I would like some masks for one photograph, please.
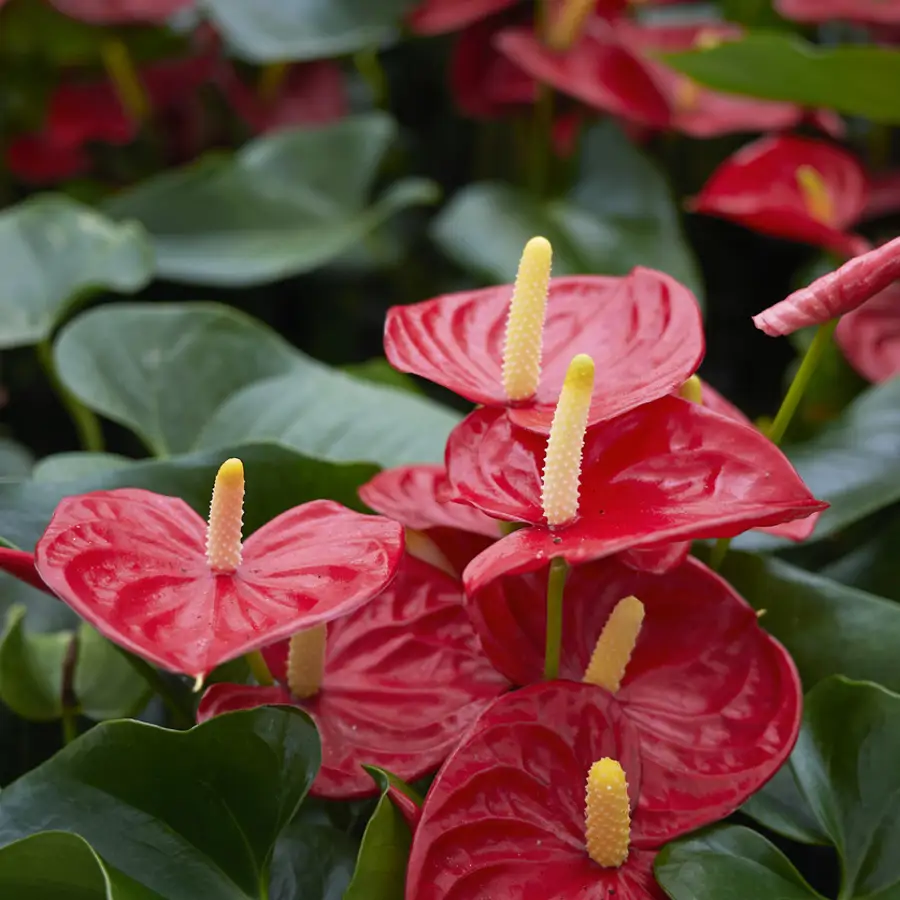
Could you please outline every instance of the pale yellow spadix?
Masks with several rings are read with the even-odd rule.
[[[688,401],[702,405],[703,395],[701,379],[697,375],[693,375],[681,385],[679,392],[679,396]]]
[[[597,685],[613,693],[618,691],[637,642],[644,618],[644,605],[634,596],[628,596],[618,602],[609,617],[599,637],[583,679],[584,682]]]
[[[572,46],[581,34],[586,20],[596,5],[596,0],[565,0],[558,17],[551,23],[548,35],[547,42],[552,49],[559,50],[565,50]]]
[[[543,330],[552,262],[552,247],[544,237],[534,237],[526,244],[520,261],[507,319],[502,367],[502,382],[507,398],[512,401],[527,400],[535,394],[540,380]]]
[[[626,861],[629,849],[631,825],[627,784],[625,772],[615,759],[603,758],[591,765],[587,779],[586,794],[585,831],[586,845],[590,858],[600,866],[611,868],[618,868]]]
[[[312,697],[320,690],[324,676],[327,632],[324,624],[295,634],[290,638],[287,665],[287,682],[292,694],[299,699],[306,699]]]
[[[542,507],[547,524],[551,526],[563,525],[575,518],[578,512],[583,445],[593,390],[594,374],[594,361],[586,354],[578,354],[570,363],[554,415],[547,444],[542,483]]]
[[[830,190],[819,171],[813,166],[804,164],[797,168],[796,177],[806,209],[810,216],[819,222],[826,225],[834,225],[836,220],[834,201]]]
[[[230,573],[235,571],[241,562],[244,488],[244,474],[243,465],[240,459],[233,458],[225,461],[217,472],[211,502],[207,533],[207,558],[210,568],[216,573]]]

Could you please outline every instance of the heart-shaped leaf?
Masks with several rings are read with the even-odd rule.
[[[201,514],[206,515],[217,470],[224,459],[235,456],[243,460],[247,484],[244,523],[248,534],[290,507],[325,496],[356,509],[363,508],[356,494],[357,488],[374,474],[375,468],[365,465],[340,465],[309,458],[277,445],[262,443],[213,451],[200,452],[159,461],[147,461],[69,481],[52,483],[30,482],[0,484],[0,541],[31,550],[44,530],[61,498],[92,491],[128,487],[139,487],[163,494],[180,497]]]
[[[149,231],[156,254],[156,270],[161,276],[195,284],[237,286],[262,284],[315,269],[335,259],[361,241],[392,214],[409,205],[433,202],[436,198],[434,185],[416,178],[394,184],[373,206],[367,206],[371,186],[386,151],[397,133],[393,121],[382,113],[371,113],[314,129],[283,131],[256,139],[232,158],[209,157],[181,169],[163,173],[111,199],[105,207],[113,217],[138,219]],[[249,19],[259,19],[260,7],[246,8]]]
[[[137,715],[149,701],[151,692],[147,684],[129,663],[125,657],[114,645],[85,623],[81,623],[77,632],[77,652],[73,683],[73,691],[81,712],[90,719],[100,721]]]
[[[60,482],[85,477],[119,468],[124,468],[132,464],[134,460],[114,453],[73,451],[54,454],[41,458],[35,465],[31,476],[33,480],[44,482]]]
[[[492,282],[511,282],[514,277],[525,241],[537,234],[547,236],[554,248],[553,275],[580,274],[627,274],[636,265],[659,269],[675,277],[702,298],[702,285],[692,253],[684,240],[677,210],[662,173],[627,139],[618,126],[609,121],[586,133],[581,176],[567,199],[542,204],[506,184],[487,182],[472,184],[458,193],[436,220],[431,234],[443,251],[458,263]]]
[[[815,845],[828,844],[829,840],[810,810],[797,785],[789,765],[784,765],[768,783],[744,804],[743,811],[775,832],[797,842]]]
[[[313,724],[301,711],[281,708],[265,708],[223,716],[185,732],[174,732],[133,721],[118,721],[97,726],[42,765],[5,789],[0,797],[0,846],[49,829],[81,835],[111,865],[166,900],[195,900],[198,896],[237,900],[261,898],[269,858],[279,835],[292,819],[319,766],[319,744]]]
[[[325,58],[342,55],[364,48],[382,44],[395,36],[403,14],[414,4],[413,0],[381,0],[377,4],[367,0],[256,0],[252,7],[242,0],[202,0],[209,16],[240,56],[253,62],[276,62]]]
[[[152,277],[153,263],[152,252],[143,229],[134,222],[115,223],[87,207],[63,196],[47,195],[30,199],[0,214],[0,269],[4,274],[4,287],[0,295],[0,349],[36,344],[47,338],[71,306],[94,291],[105,290],[132,293],[144,287]]]
[[[33,462],[31,454],[25,447],[10,439],[2,438],[0,442],[0,480],[14,479],[27,477],[32,470]]]

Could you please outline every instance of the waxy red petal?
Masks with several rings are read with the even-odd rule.
[[[760,628],[755,611],[721,578],[693,558],[665,575],[636,572],[614,558],[572,569],[565,584],[561,678],[582,680],[598,639],[615,605],[625,597],[635,595],[645,606],[645,620],[619,692],[612,698],[637,731],[641,747],[642,776],[639,812],[643,836],[661,842],[729,814],[773,775],[790,753],[799,729],[802,693],[795,667],[785,649]],[[498,579],[469,597],[470,610],[486,652],[496,667],[516,684],[533,683],[542,679],[545,646],[547,567],[540,572]]]
[[[73,18],[102,25],[111,24],[123,24],[136,22],[155,23],[162,23],[178,12],[194,5],[195,0],[51,0],[52,4],[62,13]]]
[[[786,18],[806,22],[823,22],[833,20],[844,20],[885,24],[900,23],[900,0],[775,0],[775,6],[778,12]]]
[[[496,42],[498,49],[520,68],[538,81],[547,84],[595,109],[652,127],[664,128],[670,123],[671,113],[667,99],[642,60],[618,40],[614,30],[603,21],[596,19],[591,21],[583,34],[571,48],[565,51],[554,51],[541,42],[532,29],[511,29],[499,35]]]
[[[323,744],[323,765],[311,791],[315,795],[334,798],[370,797],[379,790],[361,766],[366,763],[386,769],[410,782],[439,767],[469,725],[490,701],[509,688],[508,682],[493,669],[481,647],[464,608],[460,583],[433,567],[407,555],[393,584],[384,593],[346,617],[328,623],[325,676],[320,693],[308,700],[296,701],[285,688],[265,689],[234,685],[214,685],[205,693],[198,715],[200,720],[230,710],[276,702],[297,704],[315,719]],[[284,681],[287,645],[286,641],[263,650],[274,677]]]
[[[676,389],[697,369],[705,349],[699,305],[691,292],[666,274],[638,267],[628,277],[582,276],[552,278],[545,322],[541,381],[533,401],[510,409],[509,414],[518,425],[546,434],[549,428],[568,365],[577,353],[588,353],[596,363],[596,388],[589,416],[590,425],[607,420]],[[508,406],[502,383],[503,344],[512,286],[505,286],[447,295],[413,305],[389,309],[384,340],[386,356],[396,369],[417,374],[452,390],[475,403],[491,406]]]
[[[733,220],[753,230],[776,237],[822,246],[848,256],[857,254],[867,242],[847,231],[862,217],[866,205],[868,189],[865,172],[856,158],[841,148],[828,142],[791,136],[764,137],[744,147],[724,162],[714,173],[692,204],[694,211]],[[816,170],[828,190],[833,206],[834,220],[826,224],[810,215],[796,173],[803,166],[809,166]]]
[[[895,284],[877,294],[857,309],[841,318],[834,337],[848,361],[859,374],[871,381],[878,383],[889,380],[900,372],[900,284]]]
[[[106,637],[163,668],[192,675],[206,673],[224,661],[352,611],[383,590],[394,575],[403,553],[402,527],[382,517],[360,515],[330,501],[317,501],[293,508],[261,527],[244,542],[242,563],[234,574],[212,574],[205,557],[206,522],[183,501],[137,489],[118,489],[62,499],[35,550],[36,569],[49,588]]]
[[[408,24],[414,32],[424,35],[433,35],[458,30],[495,13],[515,5],[519,0],[422,0],[408,17]]]
[[[732,537],[751,527],[767,526],[803,517],[828,506],[813,497],[783,454],[759,432],[679,398],[665,397],[588,431],[585,444],[579,517],[570,525],[550,530],[543,522],[540,487],[547,438],[515,427],[501,410],[478,409],[452,431],[447,447],[448,474],[458,499],[498,518],[530,524],[490,546],[468,566],[463,576],[467,591],[477,590],[495,576],[539,569],[555,556],[577,564],[646,545],[713,537]]]
[[[588,858],[584,840],[585,784],[590,765],[605,756],[617,759],[625,771],[633,804],[640,794],[641,774],[633,729],[602,688],[554,680],[501,697],[478,720],[442,768],[429,791],[413,841],[406,883],[406,900],[471,900],[476,897],[524,900],[566,900],[614,897],[618,900],[644,900],[664,897],[651,872],[655,844],[644,839],[639,809],[632,818],[632,847],[622,868],[604,869]]]

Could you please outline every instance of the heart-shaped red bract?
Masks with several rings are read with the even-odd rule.
[[[433,35],[458,30],[502,10],[515,5],[519,0],[422,0],[408,17],[409,26],[414,32],[424,35]]]
[[[842,317],[837,327],[835,338],[848,361],[859,374],[870,381],[878,383],[889,380],[900,372],[900,283],[895,283],[873,297],[854,311]]]
[[[195,0],[51,0],[52,4],[61,12],[70,17],[102,25],[142,22],[149,23],[162,23],[178,12],[194,5]]]
[[[641,59],[619,40],[613,28],[601,19],[592,19],[572,47],[564,51],[555,51],[544,44],[531,28],[511,29],[501,34],[496,41],[498,49],[520,68],[538,81],[547,84],[593,108],[647,126],[665,128],[671,120],[671,111],[666,97]]]
[[[691,557],[684,564],[663,576],[634,571],[613,558],[572,569],[566,581],[560,677],[580,681],[584,676],[597,641],[612,610],[621,599],[634,594],[645,606],[645,619],[621,687],[613,698],[638,734],[642,764],[641,800],[642,834],[660,842],[729,814],[774,774],[791,751],[799,729],[802,693],[795,667],[785,649],[759,627],[756,614],[728,583]],[[499,578],[468,597],[470,610],[484,648],[497,669],[517,684],[528,684],[542,679],[546,630],[547,567],[540,572]]]
[[[139,489],[116,489],[64,498],[34,551],[37,570],[48,587],[108,639],[168,670],[194,675],[208,672],[220,663],[356,609],[384,589],[394,576],[403,552],[402,527],[386,518],[358,514],[330,501],[316,501],[290,509],[260,528],[243,543],[243,560],[233,574],[213,574],[206,560],[206,522],[182,500]]]
[[[666,397],[589,430],[584,445],[579,514],[572,524],[554,529],[545,526],[541,502],[541,481],[547,438],[516,427],[501,410],[477,409],[453,430],[447,444],[447,469],[457,499],[498,518],[528,524],[485,549],[463,573],[467,591],[475,591],[500,574],[535,571],[557,556],[575,565],[641,546],[712,537],[732,537],[749,528],[799,519],[828,506],[813,497],[783,454],[759,432],[677,397]]]
[[[406,900],[471,900],[475,898],[530,900],[586,900],[592,898],[623,900],[656,900],[664,897],[651,872],[657,842],[644,834],[639,800],[641,789],[640,759],[633,727],[605,691],[590,685],[554,680],[500,697],[478,720],[441,769],[427,795],[413,841],[406,882]],[[591,764],[604,757],[616,758],[626,772],[632,804],[632,844],[627,861],[618,869],[600,867],[589,858],[585,846],[585,783]],[[677,773],[672,773],[673,787],[677,788]]]
[[[832,20],[844,20],[888,24],[900,22],[900,0],[775,0],[775,8],[785,18],[809,22],[822,22]]]
[[[543,433],[548,431],[569,363],[579,352],[591,355],[596,365],[597,385],[589,415],[590,425],[606,420],[677,389],[697,368],[705,349],[699,305],[691,292],[666,274],[638,267],[628,277],[576,276],[551,279],[544,332],[541,382],[532,401],[509,408],[509,415],[517,425]],[[504,408],[509,405],[502,384],[503,346],[512,286],[505,286],[446,295],[425,302],[389,309],[384,338],[385,355],[396,369],[417,374],[452,390],[475,403]]]
[[[464,609],[461,587],[456,579],[407,555],[394,582],[384,593],[349,615],[328,624],[324,680],[318,695],[299,702],[286,689],[223,684],[214,685],[205,692],[198,714],[200,721],[223,712],[275,703],[300,705],[314,718],[322,740],[323,763],[311,792],[321,797],[348,798],[374,795],[378,790],[362,767],[364,763],[384,768],[409,782],[437,768],[478,714],[510,685],[490,665]],[[274,677],[285,681],[287,642],[263,650]]]
[[[868,189],[865,172],[856,158],[841,148],[825,141],[789,136],[764,137],[744,147],[724,162],[713,174],[691,206],[693,211],[732,220],[767,235],[821,246],[847,256],[854,256],[868,246],[864,239],[847,231],[861,218],[866,206]],[[825,221],[812,215],[798,179],[798,173],[804,166],[814,169],[827,191],[833,218]]]

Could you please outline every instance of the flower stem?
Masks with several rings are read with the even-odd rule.
[[[78,634],[74,633],[70,638],[62,665],[61,704],[61,714],[63,738],[64,745],[68,745],[78,737],[77,719],[78,709],[78,701],[74,689],[74,682],[79,650],[79,643]]]
[[[191,728],[195,723],[195,713],[193,701],[189,690],[179,682],[174,679],[167,678],[148,662],[118,646],[114,645],[132,667],[160,697],[172,715],[174,724],[179,728]]]
[[[121,40],[114,38],[103,41],[101,48],[101,55],[104,66],[122,106],[134,122],[139,124],[147,119],[150,111],[150,104],[139,74],[127,47]]]
[[[274,680],[266,663],[264,658],[259,650],[255,650],[245,654],[245,659],[255,679],[260,686],[274,686]]]
[[[357,71],[366,83],[371,93],[374,106],[380,109],[387,109],[389,105],[389,89],[387,76],[381,64],[377,47],[369,47],[358,51],[353,55],[353,62]]]
[[[548,577],[547,596],[547,619],[544,676],[545,680],[552,680],[557,678],[559,673],[562,637],[564,587],[569,567],[563,558],[554,558],[551,563]]]
[[[780,445],[819,364],[830,342],[839,319],[835,318],[819,325],[811,343],[808,347],[771,426],[767,431],[767,435],[774,444]],[[711,554],[710,565],[714,570],[718,570],[727,554],[731,542],[731,538],[719,538],[716,543]]]
[[[102,452],[105,445],[100,421],[94,413],[89,409],[64,385],[59,377],[53,358],[52,347],[48,338],[37,344],[36,351],[39,362],[54,391],[67,411],[74,424],[83,450],[93,452]]]

